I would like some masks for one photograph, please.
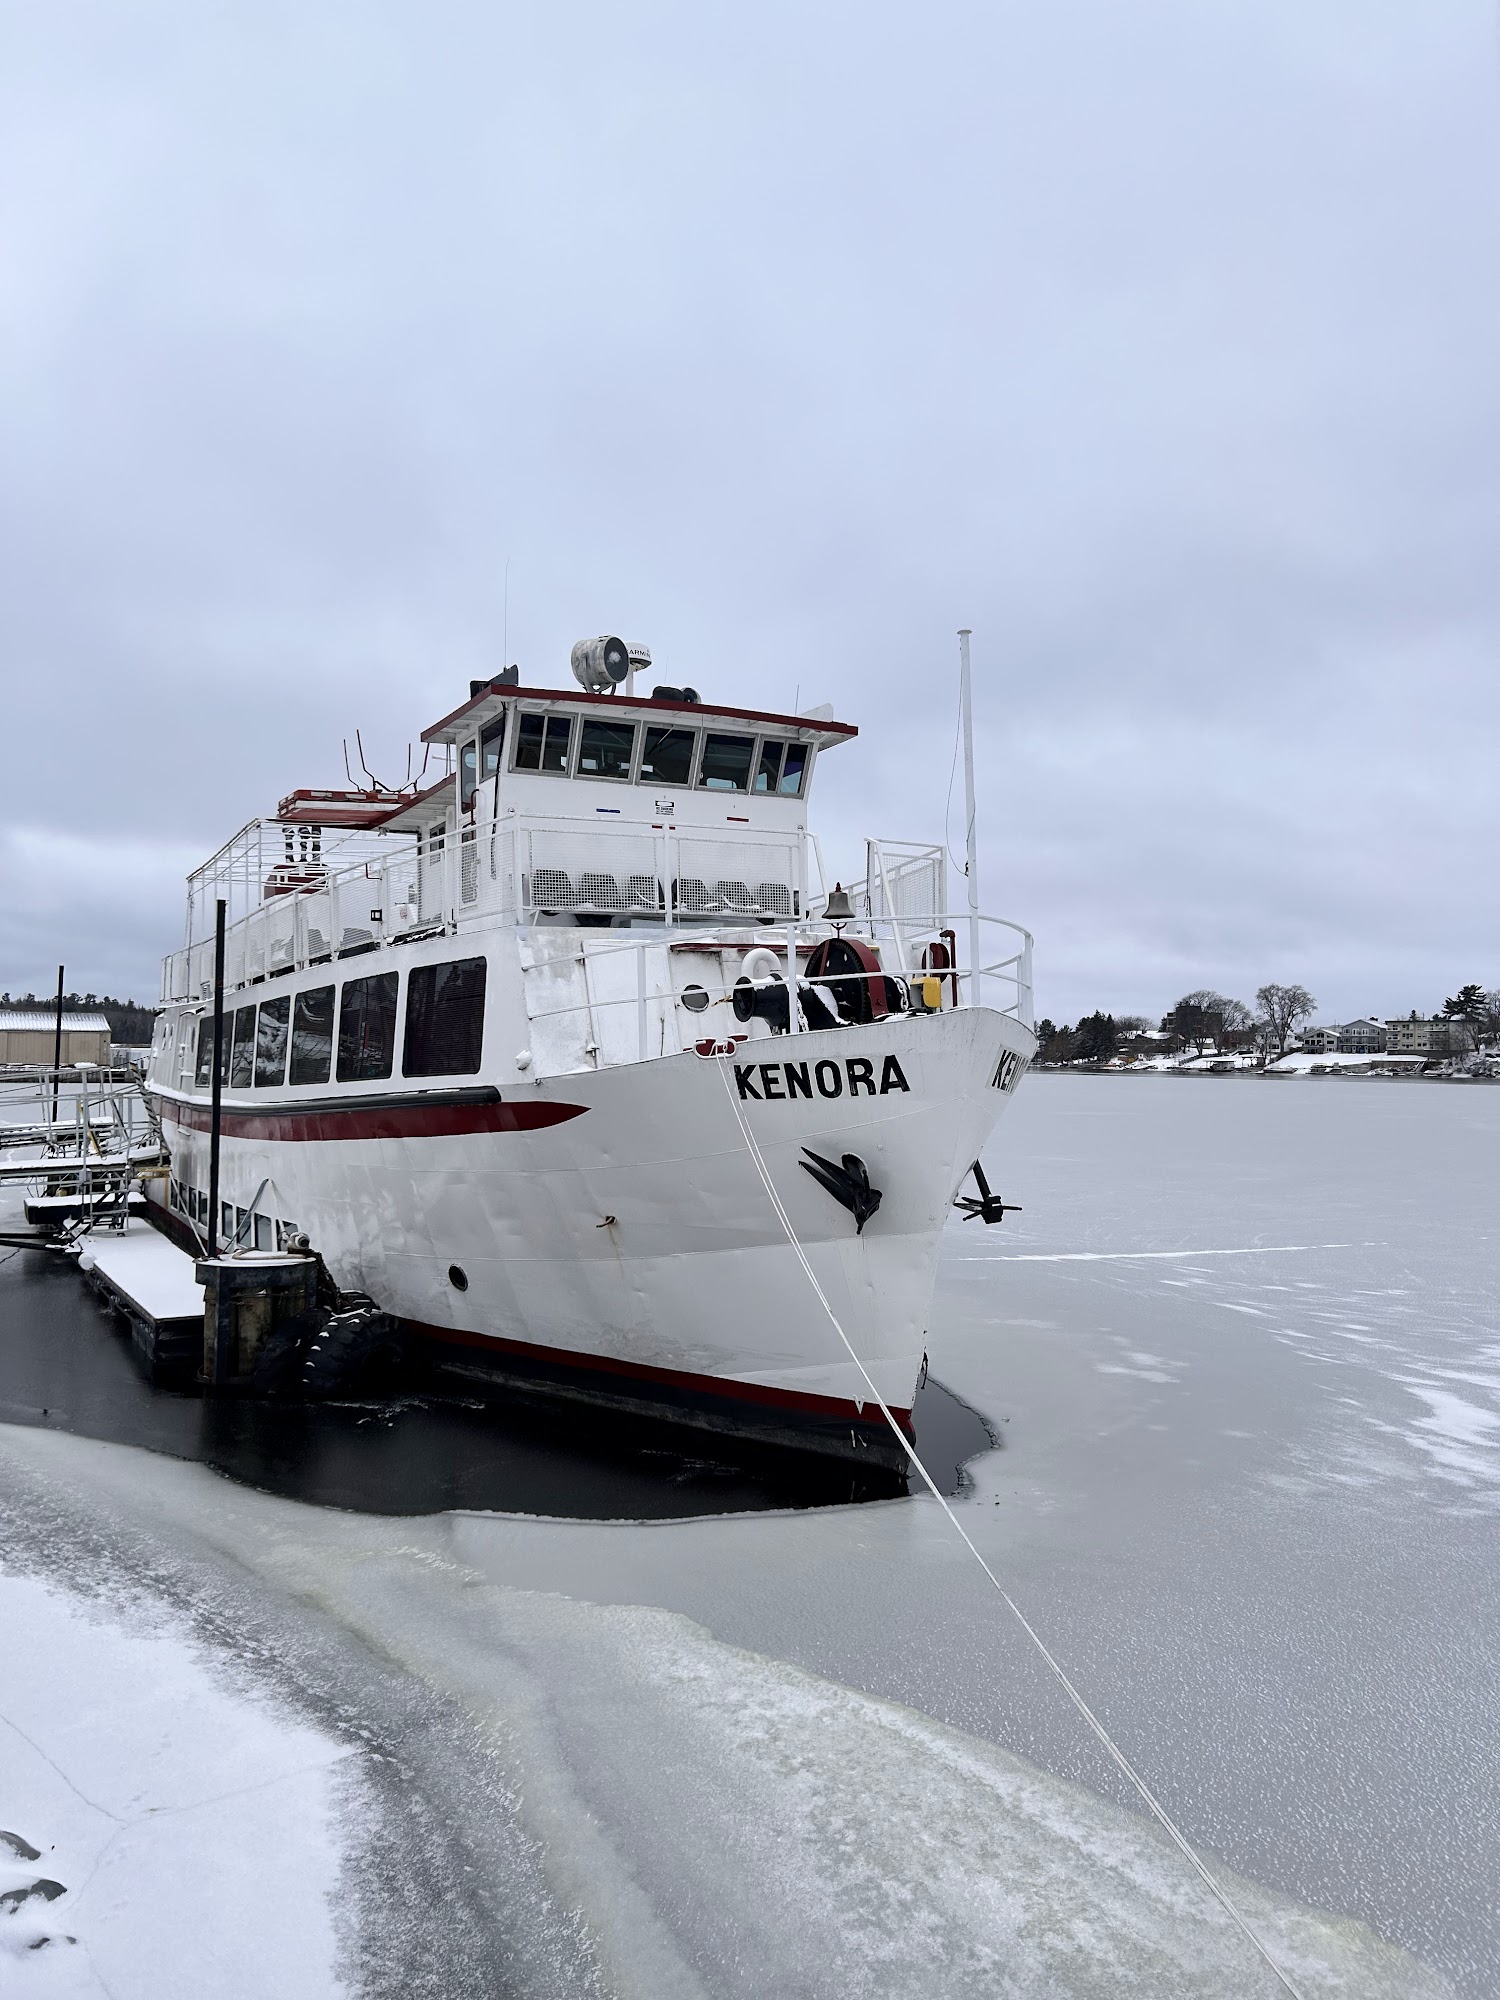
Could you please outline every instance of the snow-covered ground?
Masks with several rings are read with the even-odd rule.
[[[14,1996],[93,1995],[149,2000],[168,1995],[320,1997],[339,1990],[334,1912],[340,1857],[334,1826],[338,1766],[353,1753],[333,1738],[286,1715],[243,1679],[238,1687],[214,1672],[184,1619],[150,1598],[101,1604],[31,1575],[0,1575],[0,1808],[0,1987]]]
[[[288,1927],[326,1989],[365,1993],[880,1996],[1271,1995],[1273,1978],[1138,1809],[932,1502],[642,1525],[463,1514],[397,1520],[308,1508],[239,1488],[197,1467],[44,1429],[0,1428],[0,1560],[37,1624],[27,1657],[63,1660],[80,1619],[98,1656],[155,1637],[178,1675],[222,1699],[230,1743],[267,1728],[272,1779],[303,1786]],[[1494,1092],[1330,1091],[1312,1082],[1221,1092],[1105,1077],[1039,1077],[1024,1085],[989,1177],[1024,1209],[998,1229],[954,1224],[930,1343],[936,1372],[993,1419],[1005,1439],[958,1508],[966,1527],[1306,1995],[1491,1997],[1499,1988],[1494,1514],[1500,1509],[1500,1346],[1493,1280],[1492,1170],[1500,1104]],[[68,1840],[0,1808],[69,1894],[6,1919],[78,1936],[24,1964],[27,1978],[66,1978],[108,1934]],[[78,1694],[66,1665],[31,1675],[21,1725],[79,1789],[109,1804],[110,1732],[68,1740]],[[148,1973],[123,1968],[111,1991],[203,1992],[190,1905],[181,1924],[143,1845],[130,1887],[159,1916]],[[192,1857],[252,1980],[260,1925],[233,1884],[282,1881],[265,1828]],[[145,1767],[134,1799],[223,1798],[212,1747],[187,1730],[174,1793]],[[117,1733],[152,1740],[122,1693]],[[261,1992],[297,1992],[267,1960]]]

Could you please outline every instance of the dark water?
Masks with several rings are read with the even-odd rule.
[[[71,1262],[55,1252],[27,1249],[0,1262],[0,1421],[49,1427],[199,1461],[249,1486],[306,1502],[382,1514],[425,1514],[458,1507],[588,1519],[651,1519],[831,1505],[888,1497],[903,1489],[899,1481],[784,1452],[744,1450],[731,1462],[683,1449],[683,1432],[584,1411],[480,1401],[427,1392],[372,1403],[304,1404],[213,1398],[148,1385],[136,1363],[124,1325],[87,1289]],[[959,1490],[966,1462],[995,1447],[996,1437],[982,1416],[931,1378],[916,1398],[914,1417],[918,1448],[944,1491]]]

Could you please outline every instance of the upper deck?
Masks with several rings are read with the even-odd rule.
[[[816,757],[859,733],[824,709],[795,715],[688,700],[672,689],[647,698],[499,682],[474,685],[468,700],[422,733],[447,766],[435,781],[390,791],[294,791],[281,800],[275,818],[253,821],[189,879],[185,948],[164,966],[163,998],[199,999],[210,990],[214,905],[226,901],[228,983],[247,983],[326,957],[440,929],[500,923],[593,925],[795,919],[807,914],[810,898],[807,804]]]

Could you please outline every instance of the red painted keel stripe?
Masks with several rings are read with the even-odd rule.
[[[689,1391],[697,1396],[747,1402],[846,1420],[855,1415],[855,1404],[849,1399],[825,1397],[766,1385],[667,1369],[608,1356],[553,1348],[536,1343],[411,1321],[416,1331],[436,1343],[487,1351],[581,1371],[593,1371]],[[903,1427],[910,1428],[910,1410],[891,1404],[891,1413]],[[880,1426],[885,1421],[878,1417],[866,1420]],[[867,1404],[866,1408],[878,1411],[878,1405]]]
[[[588,1106],[545,1102],[459,1104],[412,1104],[331,1109],[246,1112],[225,1108],[221,1115],[224,1136],[263,1141],[302,1142],[416,1138],[535,1130],[559,1124],[582,1114]],[[206,1106],[163,1103],[162,1120],[195,1131],[209,1131],[212,1117]]]

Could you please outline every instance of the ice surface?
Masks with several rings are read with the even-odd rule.
[[[341,1860],[329,1823],[331,1769],[350,1754],[343,1746],[215,1680],[179,1619],[101,1610],[32,1577],[0,1574],[0,1812],[5,1826],[41,1853],[35,1864],[0,1847],[0,1890],[24,1897],[0,1921],[0,1988],[21,2000],[67,1995],[147,2000],[237,2000],[271,1994],[315,2000],[339,1990],[329,1901]],[[61,1895],[25,1894],[38,1880],[63,1887]]]
[[[326,1612],[371,1650],[444,1695],[505,1770],[508,1798],[540,1855],[548,1902],[570,1912],[588,1940],[603,1992],[660,2000],[703,1995],[1112,1995],[1125,1990],[1250,1997],[1268,1992],[1265,1971],[1150,1823],[965,1731],[789,1663],[723,1641],[679,1614],[494,1584],[461,1559],[449,1524],[322,1514],[222,1484],[201,1469],[51,1432],[0,1430],[0,1465],[126,1521],[160,1547],[191,1541]],[[1450,1988],[1367,1929],[1237,1881],[1233,1889],[1309,1995],[1439,1997]],[[621,1525],[608,1534],[617,1573],[641,1541],[651,1562],[683,1534]],[[33,1723],[60,1731],[72,1701],[52,1703],[42,1684],[26,1712]],[[125,1733],[150,1745],[160,1725],[125,1704]],[[192,1756],[172,1762],[165,1802],[187,1795]],[[250,1912],[234,1908],[231,1935],[244,1937]],[[104,1799],[138,1799],[123,1780]],[[522,1537],[545,1525],[508,1523]]]
[[[934,1369],[1003,1435],[960,1507],[967,1527],[1186,1831],[1221,1866],[1307,1993],[1494,1996],[1500,1989],[1497,1917],[1500,1639],[1492,1534],[1500,1497],[1500,1365],[1493,1186],[1500,1093],[1393,1084],[1052,1077],[1027,1079],[986,1169],[1023,1211],[997,1229],[954,1225],[928,1342]],[[133,1538],[106,1553],[250,1592],[235,1617],[322,1621],[349,1645],[335,1665],[350,1728],[391,1747],[407,1808],[428,1800],[473,1882],[432,1931],[512,1924],[493,1970],[430,1991],[681,1995],[1272,1994],[1268,1978],[1126,1796],[932,1504],[919,1500],[816,1514],[636,1525],[466,1515],[405,1522],[314,1511],[238,1490],[197,1469],[41,1431],[0,1432],[0,1483]],[[381,1880],[398,1889],[424,1843],[388,1845]]]

